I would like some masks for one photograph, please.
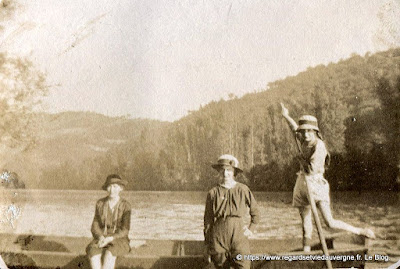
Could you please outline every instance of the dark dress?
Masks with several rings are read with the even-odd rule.
[[[219,185],[213,188],[208,192],[204,217],[204,230],[205,242],[212,260],[216,268],[226,268],[231,266],[235,268],[250,268],[250,261],[246,260],[239,260],[235,259],[237,254],[245,255],[250,253],[249,241],[244,234],[244,230],[245,226],[242,219],[248,214],[248,207],[250,210],[251,221],[249,229],[259,222],[259,212],[255,198],[249,188],[245,184],[237,183],[231,190]]]
[[[86,251],[89,257],[99,254],[101,254],[106,250],[110,251],[115,256],[119,256],[124,255],[130,252],[129,240],[128,236],[130,227],[131,211],[131,205],[126,200],[121,198],[117,205],[114,207],[114,211],[111,211],[108,202],[108,196],[97,201],[96,205],[95,214],[92,225],[91,230],[94,240],[87,246]],[[113,236],[114,240],[102,249],[97,246],[100,236],[108,237],[106,236]]]

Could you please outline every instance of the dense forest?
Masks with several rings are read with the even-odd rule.
[[[27,187],[37,188],[84,189],[99,189],[108,173],[118,173],[129,181],[128,190],[206,190],[217,182],[217,174],[210,166],[221,154],[228,153],[236,156],[245,172],[239,179],[256,191],[272,191],[289,190],[293,188],[298,167],[296,159],[296,146],[288,127],[281,115],[280,101],[285,104],[293,118],[297,119],[303,114],[312,114],[318,118],[321,131],[332,157],[326,176],[333,190],[396,190],[396,181],[400,167],[400,48],[374,54],[356,55],[338,62],[309,68],[295,76],[269,83],[264,91],[251,93],[239,98],[231,94],[227,100],[214,101],[172,123],[153,122],[142,126],[139,133],[124,140],[100,154],[88,157],[78,163],[64,160],[57,164],[43,167],[34,185],[27,182]]]

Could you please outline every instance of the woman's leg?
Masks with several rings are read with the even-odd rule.
[[[104,256],[103,269],[114,269],[116,260],[117,257],[113,255],[110,251],[106,250]]]
[[[96,254],[98,255],[95,255],[91,257],[90,258],[90,264],[92,269],[101,269],[101,254]]]
[[[355,227],[342,221],[334,219],[331,212],[330,203],[322,201],[317,203],[318,206],[321,212],[326,224],[329,228],[338,229],[344,230],[352,233],[367,236],[365,237],[375,238],[375,236],[372,230]]]
[[[311,249],[311,241],[313,229],[312,220],[311,208],[309,206],[305,206],[303,207],[299,207],[299,212],[302,220],[303,236],[303,245],[304,251],[310,251]]]

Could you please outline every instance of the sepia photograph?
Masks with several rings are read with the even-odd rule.
[[[121,0],[116,2],[101,0],[0,0],[0,269],[115,269],[213,269],[242,268],[247,269],[306,268],[400,268],[400,0],[298,0]]]

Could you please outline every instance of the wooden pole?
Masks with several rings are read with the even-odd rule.
[[[312,195],[310,186],[307,177],[305,177],[306,187],[307,185],[308,197],[310,202],[311,208],[314,218],[315,224],[316,224],[319,237],[322,247],[324,255],[329,256],[329,253],[326,242],[323,232],[321,223],[316,206],[315,201]],[[329,258],[326,259],[326,264],[328,269],[332,269],[332,266],[331,262]]]
[[[319,237],[322,247],[324,255],[327,256],[326,263],[328,269],[333,269],[332,264],[329,258],[329,253],[326,242],[323,232],[321,222],[318,213],[314,198],[313,197],[310,185],[307,176],[305,176],[305,180],[306,184],[308,197],[311,207],[312,212],[314,217],[315,224],[316,224]],[[295,139],[298,150],[302,157],[303,157],[302,151],[299,144],[298,143],[297,137],[295,135]]]

